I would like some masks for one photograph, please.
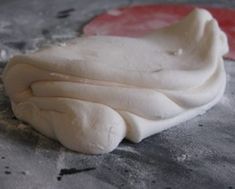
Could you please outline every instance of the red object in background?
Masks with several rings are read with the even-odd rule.
[[[108,11],[96,17],[87,24],[83,29],[84,35],[104,35],[125,36],[136,37],[141,36],[156,29],[170,24],[178,20],[189,13],[192,9],[197,7],[192,5],[137,5]],[[226,8],[222,8],[205,6],[196,6],[209,10],[212,14],[218,21],[220,26],[226,33],[228,37],[229,41],[230,51],[226,58],[235,60],[235,10]]]

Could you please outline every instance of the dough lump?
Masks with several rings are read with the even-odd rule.
[[[47,48],[31,54],[14,56],[4,70],[3,79],[6,92],[10,98],[13,111],[17,118],[26,121],[34,128],[43,134],[59,141],[65,146],[73,150],[85,153],[94,154],[106,153],[115,149],[122,140],[126,138],[133,142],[138,142],[147,137],[203,113],[217,103],[224,93],[226,80],[222,56],[228,52],[228,46],[226,36],[210,13],[202,9],[196,9],[179,22],[167,27],[158,30],[141,38],[102,36],[81,37],[71,41],[64,45]]]

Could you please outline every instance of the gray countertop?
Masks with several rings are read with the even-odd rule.
[[[119,147],[111,153],[102,155],[83,155],[66,149],[58,143],[39,134],[24,123],[16,120],[10,109],[9,101],[4,95],[2,83],[0,86],[0,189],[72,189],[76,188],[87,189],[137,188],[176,189],[192,188],[199,189],[235,189],[235,68],[235,62],[226,60],[225,65],[227,73],[227,86],[225,94],[220,102],[205,114],[165,131],[148,138],[137,145],[124,140]],[[74,37],[81,33],[81,27],[95,15],[112,8],[134,4],[160,2],[177,2],[182,3],[187,1],[164,1],[118,0],[114,1],[108,0],[85,1],[73,0],[1,0],[0,5],[0,73],[7,61],[14,54],[28,52],[58,41],[66,40]],[[235,6],[235,1],[230,0],[210,1],[195,0],[190,3],[212,3],[216,6]],[[62,19],[57,13],[71,8],[75,10]]]

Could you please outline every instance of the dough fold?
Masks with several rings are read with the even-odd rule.
[[[180,21],[172,25],[158,30],[141,38],[102,36],[81,37],[64,44],[47,48],[31,54],[23,55],[18,55],[12,58],[4,70],[3,79],[6,93],[10,98],[13,111],[16,117],[27,122],[44,135],[57,140],[70,149],[84,153],[97,154],[109,152],[115,149],[124,137],[134,142],[138,142],[147,137],[203,113],[217,103],[224,93],[226,81],[226,77],[223,63],[223,55],[228,52],[227,38],[224,32],[220,29],[216,20],[206,10],[196,9]]]

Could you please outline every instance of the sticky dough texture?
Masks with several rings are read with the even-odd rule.
[[[228,48],[226,35],[220,29],[217,22],[206,10],[196,9],[181,21],[168,27],[160,29],[142,38],[137,38],[102,36],[82,37],[69,42],[65,45],[51,47],[32,54],[14,56],[4,70],[3,79],[6,92],[10,99],[16,117],[29,123],[38,131],[51,138],[58,140],[65,146],[73,150],[85,153],[96,154],[109,152],[116,148],[124,137],[134,142],[138,142],[149,136],[203,113],[217,103],[223,94],[226,82],[225,74],[222,56],[228,52]]]

